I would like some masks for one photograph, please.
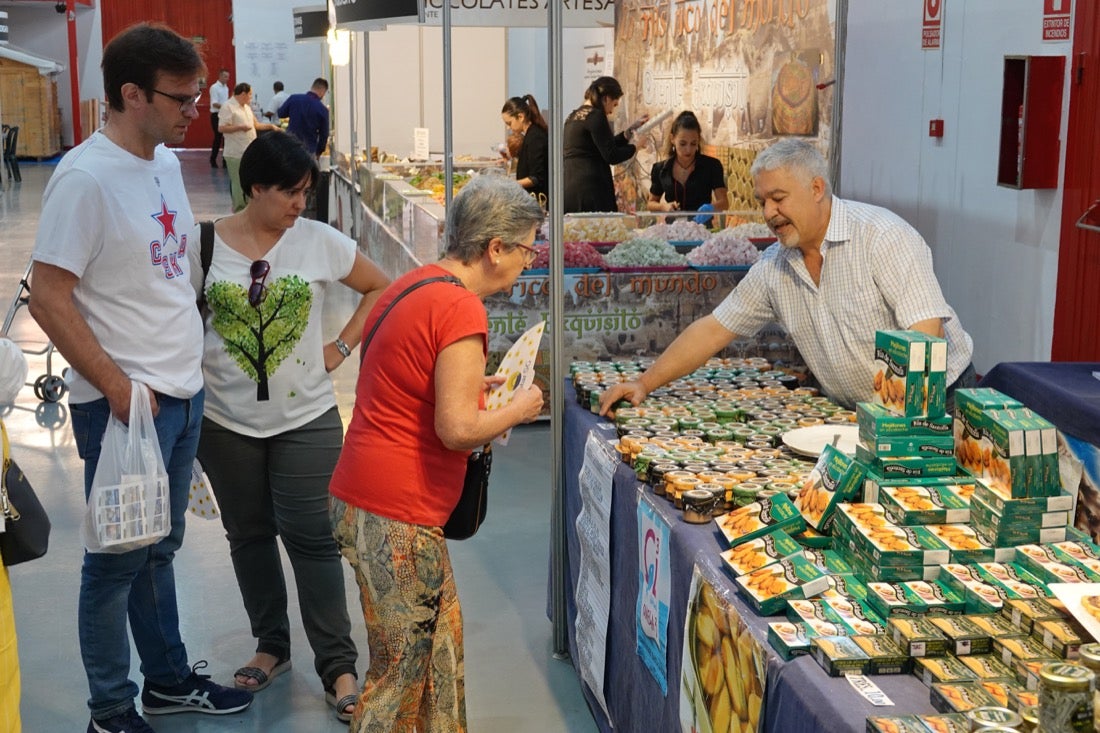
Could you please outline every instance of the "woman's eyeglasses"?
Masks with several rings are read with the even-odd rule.
[[[536,248],[520,243],[516,243],[515,246],[523,250],[525,258],[525,264],[528,266],[533,263],[539,254]]]
[[[152,88],[152,92],[171,99],[180,105],[179,109],[180,113],[196,110],[199,101],[201,97],[201,93],[194,96],[188,95],[177,95],[163,92]]]
[[[260,259],[253,262],[250,268],[250,274],[252,281],[248,291],[248,302],[253,308],[257,308],[263,303],[267,296],[267,289],[265,285],[265,281],[270,271],[270,264],[265,260]]]

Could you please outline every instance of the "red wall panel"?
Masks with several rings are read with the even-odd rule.
[[[1070,81],[1070,100],[1066,163],[1052,350],[1052,359],[1056,361],[1100,361],[1100,232],[1078,229],[1076,222],[1085,210],[1100,197],[1100,106],[1095,101],[1100,98],[1100,2],[1076,2],[1073,50],[1069,65]]]
[[[101,7],[104,45],[121,30],[135,23],[146,21],[162,22],[196,43],[207,66],[207,80],[215,81],[219,67],[229,68],[231,74],[230,87],[235,83],[235,60],[233,44],[232,0],[206,0],[196,3],[187,3],[170,0],[105,0]],[[191,125],[182,147],[209,148],[213,134],[209,119],[209,98],[204,94],[199,105],[200,117]],[[205,90],[207,81],[202,84]]]

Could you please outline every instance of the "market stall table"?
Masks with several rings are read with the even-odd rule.
[[[610,613],[607,628],[605,694],[609,714],[605,716],[590,688],[581,685],[601,731],[680,731],[679,698],[683,637],[693,565],[734,604],[755,637],[768,648],[767,679],[761,729],[766,733],[864,732],[867,715],[933,714],[928,689],[914,676],[878,676],[871,678],[896,705],[875,708],[852,688],[845,678],[829,678],[814,660],[804,655],[786,663],[767,645],[767,624],[782,617],[761,617],[738,595],[719,555],[723,547],[714,524],[694,525],[683,522],[679,511],[637,480],[631,468],[620,462],[613,479],[610,534]],[[667,630],[667,666],[668,692],[666,696],[636,651],[636,609],[639,586],[638,537],[638,501],[647,501],[670,527],[671,594]],[[569,650],[579,673],[583,662],[578,652],[576,592],[580,575],[580,544],[576,522],[583,506],[578,475],[584,461],[587,436],[594,430],[606,438],[615,438],[613,425],[577,405],[572,387],[565,385],[564,463],[567,541],[566,584]]]

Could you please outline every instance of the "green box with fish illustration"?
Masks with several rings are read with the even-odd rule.
[[[900,415],[907,416],[925,416],[925,374],[928,344],[926,335],[916,331],[876,331],[874,358],[874,402]]]

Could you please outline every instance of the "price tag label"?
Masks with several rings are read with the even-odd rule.
[[[893,706],[894,704],[890,698],[868,677],[864,675],[848,674],[846,677],[852,687],[874,706]]]

